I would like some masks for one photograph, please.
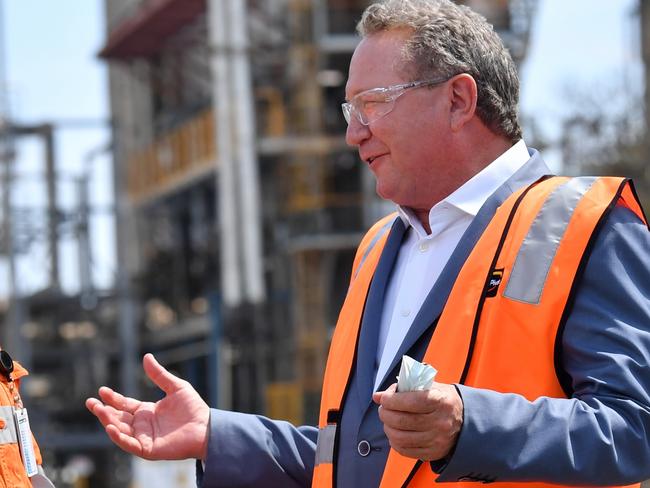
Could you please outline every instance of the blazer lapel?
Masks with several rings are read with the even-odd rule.
[[[531,158],[509,179],[489,197],[463,235],[438,279],[430,291],[385,375],[381,382],[382,387],[402,358],[430,326],[435,323],[440,315],[459,272],[473,248],[493,216],[497,208],[515,191],[525,185],[529,185],[544,175],[551,173],[537,151],[531,150]]]
[[[372,280],[365,304],[357,353],[357,364],[355,370],[359,399],[363,405],[370,396],[375,377],[379,327],[380,327],[385,292],[387,283],[395,262],[406,228],[401,218],[397,217],[392,226]]]

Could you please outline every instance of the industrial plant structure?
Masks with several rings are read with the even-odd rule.
[[[81,450],[96,460],[92,486],[117,486],[129,479],[129,461],[112,447],[97,422],[83,409],[83,400],[101,384],[110,385],[129,395],[154,400],[161,395],[145,378],[139,360],[145,352],[154,352],[160,362],[192,383],[211,405],[303,423],[316,422],[323,373],[330,337],[346,292],[355,249],[367,227],[393,208],[375,195],[374,178],[344,141],[346,126],[340,110],[350,57],[358,41],[354,28],[369,0],[106,0],[106,42],[98,55],[108,63],[117,226],[118,268],[114,292],[101,295],[83,288],[80,296],[63,296],[55,275],[45,291],[29,297],[12,296],[4,311],[5,339],[13,340],[28,359],[34,376],[30,405],[44,450],[54,464]],[[525,57],[536,0],[467,0],[496,26],[518,63]],[[63,224],[53,201],[48,207],[52,269],[56,270],[57,233]],[[80,244],[86,237],[81,203],[74,220]],[[7,123],[2,130],[5,148],[18,133]],[[5,184],[10,182],[10,154],[4,154]],[[5,254],[18,252],[7,248],[11,229],[5,224]],[[11,215],[7,190],[3,215]]]

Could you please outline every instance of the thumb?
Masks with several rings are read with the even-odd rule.
[[[185,382],[171,373],[161,365],[157,361],[152,353],[147,353],[143,358],[143,367],[147,375],[151,380],[155,384],[167,394],[175,392],[184,386]]]
[[[384,392],[378,391],[376,392],[374,392],[372,396],[372,400],[377,404],[380,405],[381,403],[381,399],[383,395]]]
[[[390,386],[384,391],[378,391],[373,393],[372,398],[375,403],[379,405],[381,405],[381,401],[384,395],[388,393],[395,393],[397,389],[397,384],[395,383]]]

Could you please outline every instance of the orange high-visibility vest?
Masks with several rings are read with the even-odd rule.
[[[22,461],[13,416],[13,408],[18,405],[17,397],[21,379],[29,374],[19,363],[14,362],[14,369],[11,375],[14,381],[10,382],[4,376],[0,375],[0,488],[11,488],[20,487],[31,488],[32,484],[29,479]],[[35,439],[32,437],[36,460],[39,467],[42,463],[41,453]]]
[[[538,182],[513,194],[498,209],[464,264],[454,284],[422,360],[438,369],[436,382],[456,383],[503,392],[518,393],[532,401],[541,396],[567,398],[557,376],[554,361],[555,344],[569,298],[575,291],[576,275],[596,235],[599,223],[614,205],[626,205],[647,225],[641,208],[628,180],[620,178],[576,178],[552,177]],[[334,466],[339,433],[337,423],[353,368],[363,309],[371,280],[388,235],[388,225],[394,218],[394,214],[377,223],[364,238],[356,255],[351,284],[336,326],[326,366],[319,421],[319,433],[312,487],[334,487]],[[381,484],[382,488],[431,486],[437,477],[428,463],[405,457],[390,449]],[[557,486],[543,483],[497,482],[493,486],[507,487],[526,486],[536,487]],[[444,485],[471,487],[476,483],[460,481]]]

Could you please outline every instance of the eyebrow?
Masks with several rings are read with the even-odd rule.
[[[373,87],[367,88],[360,90],[355,93],[350,97],[347,96],[347,93],[344,101],[349,103],[351,99],[362,93],[373,90],[382,88],[386,88],[385,87],[381,87],[375,86]]]

